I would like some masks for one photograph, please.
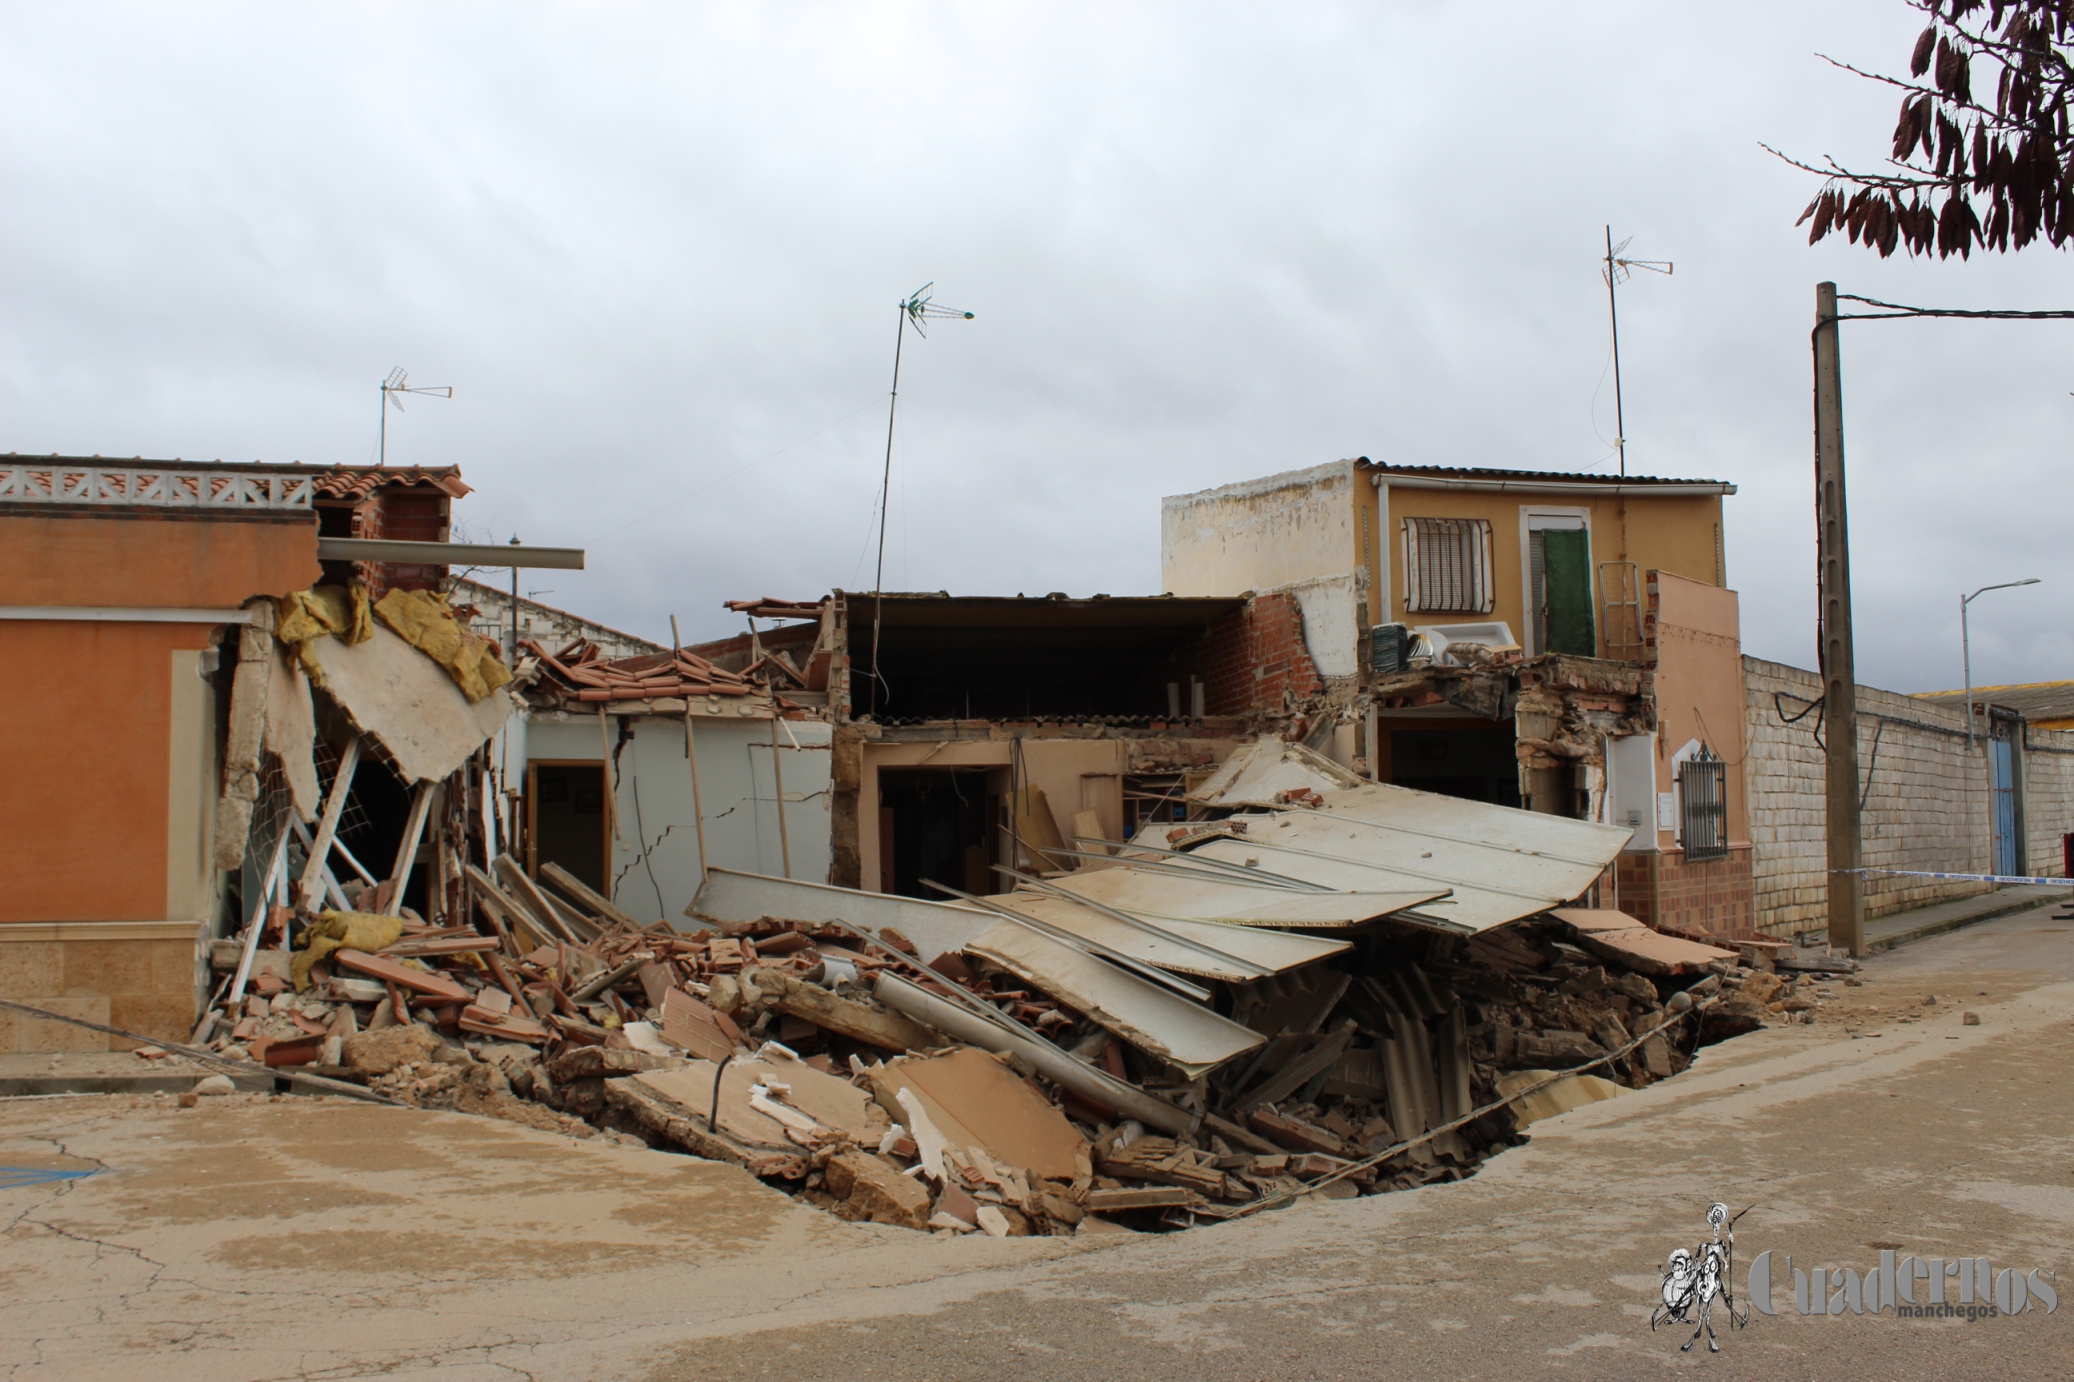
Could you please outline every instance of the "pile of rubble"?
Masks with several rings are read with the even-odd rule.
[[[247,984],[206,1017],[197,1038],[220,1053],[357,1084],[402,1103],[485,1114],[582,1136],[610,1136],[732,1163],[840,1216],[945,1233],[1060,1234],[1112,1222],[1149,1230],[1241,1215],[1297,1193],[1355,1196],[1462,1177],[1523,1136],[1531,1119],[1674,1075],[1702,1044],[1772,1021],[1808,1018],[1811,986],[1774,972],[1764,945],[1737,954],[1647,932],[1619,914],[1562,908],[1468,937],[1386,917],[1321,959],[1254,981],[1218,985],[1202,1016],[1241,1035],[1229,1058],[1191,1063],[1080,992],[1051,992],[1016,972],[986,910],[913,904],[969,919],[974,939],[930,956],[896,926],[851,924],[875,896],[789,883],[828,898],[819,918],[701,916],[696,931],[638,922],[552,864],[535,880],[506,855],[468,871],[481,927],[431,927],[409,913],[327,912],[296,934],[298,949],[220,947],[219,966],[247,965]]]

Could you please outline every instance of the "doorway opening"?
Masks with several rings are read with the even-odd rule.
[[[943,901],[945,896],[923,884],[925,878],[983,896],[1005,890],[991,866],[1000,860],[1008,770],[1004,768],[950,768],[946,769],[888,769],[879,771],[879,813],[880,891],[912,897]]]
[[[1465,728],[1394,730],[1390,737],[1390,779],[1395,785],[1476,801],[1516,808],[1522,805],[1519,787],[1519,766],[1513,724],[1509,720],[1491,728]]]
[[[540,866],[554,862],[601,895],[612,896],[606,878],[609,855],[604,800],[604,766],[597,760],[533,760],[527,767],[525,866],[529,876],[537,877]]]

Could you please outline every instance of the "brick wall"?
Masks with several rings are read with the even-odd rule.
[[[1249,598],[1246,607],[1213,625],[1205,637],[1203,656],[1206,708],[1209,715],[1242,715],[1255,710],[1279,710],[1291,699],[1298,700],[1321,693],[1326,686],[1308,651],[1304,637],[1301,607],[1292,593],[1274,592]]]
[[[451,501],[445,494],[430,488],[410,489],[380,488],[351,507],[350,537],[407,541],[444,541],[448,537]],[[444,566],[357,562],[352,564],[367,582],[371,597],[377,600],[390,589],[443,589],[449,570]]]
[[[1688,863],[1681,850],[1622,853],[1614,865],[1619,909],[1658,929],[1686,934],[1749,939],[1756,933],[1752,923],[1754,898],[1753,849],[1733,846],[1725,857]]]
[[[1916,698],[1861,686],[1857,695],[1860,775],[1865,802],[1861,826],[1865,867],[1977,873],[1990,871],[1989,781],[1985,748],[1966,746],[1963,714]],[[1794,714],[1822,690],[1816,673],[1745,657],[1748,763],[1755,909],[1760,930],[1775,935],[1826,925],[1827,890],[1825,758],[1813,735],[1815,715],[1785,725],[1774,700],[1782,692],[1785,714]],[[2024,760],[2025,811],[2030,873],[2061,876],[2059,834],[2074,829],[2074,733],[2032,730]],[[1987,884],[1869,875],[1866,882],[1867,915],[1873,918],[1987,890]]]

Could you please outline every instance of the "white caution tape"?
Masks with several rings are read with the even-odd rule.
[[[2013,885],[2052,885],[2065,886],[2074,885],[2074,878],[1989,875],[1968,873],[1909,871],[1886,869],[1862,868],[1854,870],[1834,870],[1835,873],[1907,877],[1960,881],[1975,881]]]

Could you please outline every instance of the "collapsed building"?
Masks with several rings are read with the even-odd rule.
[[[124,789],[157,809],[138,868],[84,881],[47,866],[7,905],[51,910],[49,975],[9,991],[52,1019],[17,1024],[13,1042],[147,1041],[288,1081],[628,1138],[730,1161],[840,1213],[951,1233],[1061,1231],[1092,1220],[1172,1227],[1262,1209],[1291,1195],[1371,1193],[1469,1173],[1537,1115],[1674,1074],[1701,1044],[1811,1007],[1778,965],[1823,963],[1753,939],[1729,910],[1670,915],[1663,871],[1696,867],[1734,834],[1733,740],[1662,752],[1662,738],[1709,719],[1711,656],[1733,645],[1733,594],[1654,567],[1634,605],[1641,656],[1601,656],[1560,619],[1564,546],[1527,543],[1542,618],[1519,647],[1503,626],[1370,624],[1363,578],[1150,597],[972,597],[874,592],[732,602],[745,633],[688,647],[648,644],[454,580],[452,567],[495,557],[448,539],[459,472],[81,463],[25,460],[8,475],[14,561],[48,603],[9,612],[56,664],[160,668],[40,705],[22,759],[59,778],[74,713],[121,716],[172,661],[170,706],[126,752]],[[122,793],[104,774],[57,820],[23,804],[10,848],[77,860],[102,847],[85,834]],[[1408,530],[1404,557],[1417,581],[1461,582],[1492,545],[1475,527]],[[141,957],[157,1008],[92,992]],[[1407,599],[1407,611],[1504,612],[1484,590]],[[1636,840],[1669,832],[1681,856],[1633,879]],[[141,877],[147,920],[106,922]],[[111,543],[130,553],[121,586],[109,576]],[[165,955],[107,945],[164,940]]]

